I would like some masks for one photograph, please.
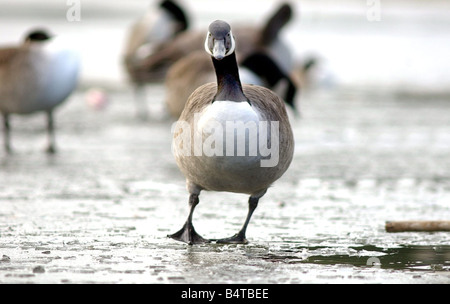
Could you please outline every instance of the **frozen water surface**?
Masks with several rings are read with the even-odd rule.
[[[351,1],[341,6],[302,2],[302,19],[293,23],[285,34],[299,55],[317,53],[323,60],[313,87],[304,89],[299,100],[302,116],[292,121],[296,142],[295,157],[290,169],[266,194],[255,213],[248,230],[249,245],[215,245],[188,246],[165,237],[180,228],[188,214],[187,198],[184,182],[170,151],[172,122],[163,111],[164,88],[159,84],[147,87],[151,118],[147,121],[137,120],[131,90],[125,80],[119,63],[124,30],[148,3],[118,1],[107,7],[100,1],[83,2],[81,23],[70,23],[65,20],[66,5],[46,4],[31,18],[29,13],[38,1],[18,1],[10,5],[0,4],[2,42],[14,42],[31,26],[45,22],[59,33],[67,32],[85,54],[84,71],[80,88],[56,114],[58,154],[50,157],[43,152],[45,144],[44,116],[13,117],[13,155],[0,154],[0,283],[450,283],[450,234],[446,232],[424,233],[386,233],[384,223],[391,220],[450,220],[450,101],[448,89],[448,61],[440,60],[449,50],[449,23],[441,14],[449,8],[445,2],[435,1],[424,11],[420,3],[383,6],[381,22],[368,22],[365,17],[367,7]],[[206,238],[229,237],[241,227],[247,211],[247,196],[238,194],[203,192],[194,217],[195,228]],[[218,12],[206,1],[190,2],[191,11],[197,14],[199,28],[213,18],[245,18],[255,22],[273,6],[273,1],[261,1],[251,16],[248,9],[235,14],[233,7],[239,1],[219,1],[231,5]],[[96,111],[86,105],[87,88],[101,87],[110,99],[105,110]],[[243,1],[249,8],[255,1]]]

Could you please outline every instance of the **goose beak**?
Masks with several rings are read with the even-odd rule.
[[[222,60],[225,56],[226,52],[225,41],[223,40],[214,40],[213,55],[214,58],[218,60]]]

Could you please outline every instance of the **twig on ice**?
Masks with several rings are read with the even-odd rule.
[[[450,231],[450,221],[389,221],[385,223],[385,228],[387,232],[395,232],[416,231],[428,232],[433,231]]]

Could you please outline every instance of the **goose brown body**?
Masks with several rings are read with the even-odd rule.
[[[281,177],[288,168],[292,160],[294,145],[293,135],[283,100],[282,100],[270,90],[260,86],[252,85],[243,85],[243,91],[249,102],[251,107],[257,114],[259,121],[278,122],[279,128],[278,144],[280,148],[278,165],[271,167],[261,167],[262,155],[250,156],[235,156],[239,161],[233,160],[233,156],[226,155],[213,157],[207,156],[195,156],[193,144],[191,146],[191,152],[189,157],[175,151],[177,164],[186,177],[189,187],[207,190],[254,194],[264,191],[274,182]],[[191,95],[179,120],[189,124],[191,130],[195,130],[195,113],[202,114],[211,105],[217,90],[217,84],[209,83],[200,87]],[[195,134],[191,131],[191,142],[193,143]],[[268,146],[273,145],[268,137]],[[173,147],[176,150],[183,147]]]

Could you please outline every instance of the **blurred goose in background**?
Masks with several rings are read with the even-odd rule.
[[[156,6],[151,6],[144,15],[133,24],[129,33],[124,53],[124,63],[128,73],[132,81],[139,85],[146,83],[146,82],[159,81],[165,77],[165,71],[157,66],[151,71],[147,73],[136,73],[138,67],[142,64],[142,60],[147,57],[158,51],[158,48],[163,44],[170,41],[180,33],[187,30],[189,26],[189,21],[185,11],[177,1],[163,0]]]
[[[282,3],[275,11],[262,25],[243,25],[235,24],[233,32],[239,48],[236,55],[239,62],[255,51],[263,49],[270,54],[281,68],[286,71],[290,71],[293,61],[289,47],[283,42],[279,36],[282,29],[290,20],[292,16],[292,7],[287,3]],[[157,77],[150,78],[148,75],[155,75],[157,71],[161,77],[158,81],[163,81],[169,68],[180,59],[195,51],[202,51],[204,42],[204,31],[188,30],[180,33],[170,40],[163,43],[147,57],[143,59],[140,65],[135,67],[134,73],[143,79],[157,80]]]
[[[214,82],[216,79],[216,74],[210,57],[203,51],[196,51],[177,61],[169,70],[165,81],[166,91],[165,103],[170,114],[174,119],[178,119],[182,112],[188,98],[192,92],[200,86],[209,82]],[[266,87],[276,91],[293,110],[296,111],[295,99],[298,87],[291,79],[276,63],[267,53],[258,51],[249,55],[243,60],[239,66],[240,79],[243,84],[253,84]]]
[[[216,76],[217,82],[204,84],[194,91],[189,98],[173,133],[173,151],[178,166],[186,178],[190,209],[188,217],[183,227],[175,233],[168,236],[174,239],[190,244],[205,243],[212,241],[202,237],[196,232],[192,223],[193,213],[199,202],[199,195],[202,190],[242,193],[250,195],[248,203],[248,213],[241,230],[232,237],[216,240],[219,243],[247,243],[246,234],[247,227],[260,199],[271,185],[282,176],[289,166],[293,157],[294,141],[291,127],[283,100],[267,88],[254,85],[241,85],[235,51],[235,47],[239,47],[233,36],[229,23],[218,20],[210,24],[204,48],[211,56]],[[228,122],[256,125],[256,132],[248,132],[248,136],[238,130],[228,128]],[[273,162],[261,150],[261,143],[271,147],[278,158]],[[217,132],[222,135],[215,138],[214,144],[209,142],[211,149],[214,145],[215,152],[211,154],[204,150],[211,136]],[[252,143],[259,142],[259,148],[251,153]],[[229,150],[229,135],[233,136],[230,141],[238,143]],[[242,155],[235,151],[242,148],[247,152]],[[277,125],[278,129],[272,129],[272,125]],[[216,129],[226,130],[224,134]],[[199,146],[203,151],[196,151]],[[214,133],[210,128],[214,125]],[[265,129],[270,125],[270,131]],[[196,140],[200,141],[196,146]],[[241,137],[235,135],[240,133]]]
[[[55,152],[54,124],[53,111],[59,105],[70,95],[77,86],[80,63],[79,53],[66,47],[58,38],[53,38],[44,30],[38,29],[30,32],[20,46],[3,48],[0,49],[0,112],[3,118],[4,134],[4,147],[7,152],[11,152],[10,137],[10,114],[29,114],[42,111],[47,114],[48,147],[47,152],[51,153]]]
[[[153,69],[141,74],[139,69],[142,64],[144,59],[156,52],[161,45],[170,41],[180,33],[189,29],[189,22],[187,14],[181,4],[173,0],[161,0],[156,6],[154,3],[148,8],[147,12],[134,23],[131,28],[126,43],[124,53],[124,64],[127,73],[134,87],[136,100],[142,108],[138,110],[140,114],[144,113],[143,116],[146,116],[146,109],[144,104],[144,85],[150,82],[161,81],[165,76],[165,69],[163,65],[159,66],[155,65]]]

